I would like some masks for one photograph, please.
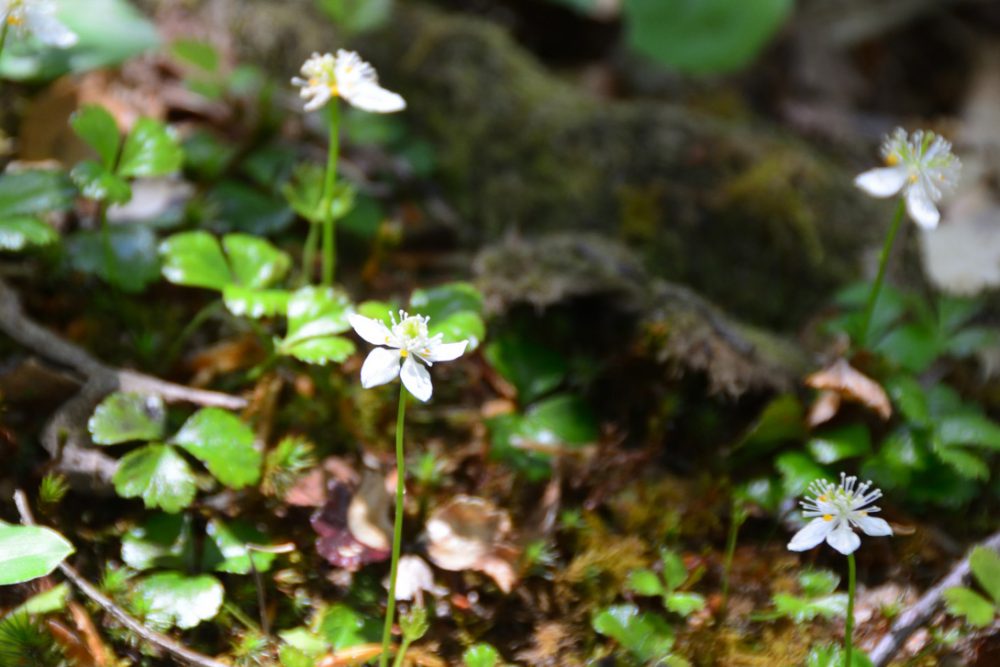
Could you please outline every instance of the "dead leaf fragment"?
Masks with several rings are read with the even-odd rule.
[[[852,367],[845,359],[841,358],[830,365],[808,376],[805,382],[807,386],[827,392],[834,392],[840,399],[860,403],[870,408],[884,420],[888,420],[892,413],[892,407],[888,396],[881,385]],[[818,413],[817,418],[829,412],[831,406],[814,407],[810,412],[810,424],[815,425],[812,421],[814,410]],[[830,402],[832,398],[820,398],[825,401]]]
[[[316,542],[317,552],[332,565],[354,572],[367,564],[386,560],[389,556],[389,550],[373,549],[360,542],[351,532],[348,526],[348,509],[354,495],[349,486],[342,482],[331,480],[328,487],[326,503],[311,517],[310,522],[313,528],[320,536]]]
[[[461,495],[435,510],[427,521],[428,554],[435,565],[449,571],[476,570],[484,573],[494,579],[500,589],[506,593],[511,591],[517,580],[517,574],[514,566],[518,551],[506,541],[511,529],[511,521],[508,514],[483,498]]]
[[[366,472],[358,489],[348,506],[347,519],[348,529],[357,540],[369,548],[379,550],[389,550],[391,546],[391,538],[393,527],[389,519],[390,496],[386,493],[384,478],[378,474]]]

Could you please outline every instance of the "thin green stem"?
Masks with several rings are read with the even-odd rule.
[[[315,258],[318,242],[319,225],[310,220],[309,228],[303,252],[301,284],[306,285],[311,284],[314,272]]]
[[[854,608],[856,584],[856,565],[853,553],[847,555],[848,561],[848,601],[845,631],[845,647],[844,654],[845,656],[844,667],[851,667],[852,663],[853,636],[854,620]]]
[[[867,304],[861,329],[859,333],[858,344],[862,346],[867,346],[870,325],[881,290],[893,244],[899,230],[905,211],[905,200],[901,198],[899,202],[881,252],[878,271]]]
[[[335,99],[330,106],[329,150],[322,202],[323,238],[323,252],[322,283],[325,287],[332,285],[335,271],[336,253],[335,231],[332,207],[339,154],[339,104]]]
[[[407,650],[412,642],[404,635],[395,656],[393,663],[393,667],[402,667]]]
[[[393,537],[387,607],[382,639],[382,649],[379,662],[380,667],[386,667],[388,663],[390,639],[395,609],[395,593],[399,558],[402,535],[403,505],[405,489],[405,464],[403,448],[403,435],[405,415],[406,391],[401,383],[396,428],[396,449],[397,471],[396,500]]]
[[[720,608],[720,617],[724,619],[727,609],[730,585],[731,570],[738,538],[739,531],[746,518],[746,512],[742,506],[738,501],[734,501],[732,507],[730,525],[727,539],[723,573],[722,590],[722,602]]]
[[[0,58],[2,56],[6,42],[10,27],[10,24],[6,16],[2,16],[0,20],[3,24],[2,29],[0,29]]]

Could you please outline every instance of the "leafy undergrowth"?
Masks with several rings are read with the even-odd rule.
[[[362,388],[359,378],[368,351],[353,332],[359,315],[394,335],[412,325],[428,347],[468,342],[461,360],[433,365],[433,400],[408,403],[404,444],[406,464],[398,633],[408,663],[420,665],[839,665],[847,604],[845,563],[828,552],[790,553],[784,545],[802,522],[795,503],[813,481],[853,470],[880,485],[894,539],[866,540],[859,552],[855,666],[909,605],[962,555],[960,546],[995,529],[1000,426],[990,418],[998,405],[982,362],[1000,339],[976,300],[885,290],[869,327],[860,325],[869,285],[849,286],[817,317],[816,350],[838,359],[785,392],[713,396],[709,379],[661,359],[652,345],[664,328],[604,296],[566,299],[544,310],[492,306],[491,285],[470,275],[435,180],[434,149],[402,118],[327,108],[312,117],[289,111],[282,85],[260,70],[231,61],[206,42],[179,38],[111,83],[98,71],[61,83],[85,103],[63,110],[54,98],[12,87],[22,105],[10,126],[26,128],[40,116],[63,132],[68,146],[21,146],[19,151],[58,162],[12,161],[0,176],[0,244],[4,282],[15,285],[31,318],[105,363],[225,394],[227,405],[126,387],[81,388],[87,372],[50,349],[25,349],[4,338],[0,381],[5,495],[26,489],[40,527],[0,526],[1,603],[0,665],[166,665],[169,656],[52,572],[64,558],[148,630],[171,634],[193,649],[237,665],[349,665],[377,660],[391,553],[398,383]],[[908,644],[899,665],[936,665],[949,658],[986,666],[995,647],[1000,564],[988,549],[973,553],[974,580],[945,594],[948,612]],[[35,82],[132,57],[116,48],[85,68],[76,60],[29,59]],[[159,104],[123,103],[117,94],[142,78],[159,85]],[[83,468],[68,452],[81,436],[106,474]],[[138,40],[153,26],[129,12],[119,19]],[[342,138],[325,169],[321,150],[332,136]],[[79,48],[99,49],[84,20]],[[57,409],[69,420],[53,430],[46,425]],[[845,356],[843,340],[870,342]]]

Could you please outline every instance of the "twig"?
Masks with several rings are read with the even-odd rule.
[[[200,667],[231,667],[231,666],[187,648],[169,637],[148,628],[129,614],[101,592],[74,569],[64,562],[58,566],[61,572],[84,594],[125,626],[147,642],[188,663]],[[14,496],[14,500],[20,515],[22,523],[26,525],[36,525],[24,491],[16,490]]]
[[[245,399],[223,393],[193,388],[169,382],[131,370],[111,367],[94,358],[83,349],[59,337],[24,314],[17,293],[0,278],[0,330],[21,345],[52,361],[73,369],[88,379],[100,379],[113,391],[117,390],[161,396],[167,402],[188,402],[200,405],[236,410],[243,409],[247,404]]]
[[[900,649],[912,633],[929,621],[940,605],[944,591],[950,588],[961,585],[970,572],[970,564],[968,554],[938,583],[927,591],[915,604],[900,615],[890,630],[879,642],[869,656],[876,667],[885,667]],[[1000,530],[981,543],[980,545],[1000,552]]]

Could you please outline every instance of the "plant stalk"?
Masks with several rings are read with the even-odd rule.
[[[405,489],[405,463],[403,445],[403,435],[405,415],[406,390],[401,383],[396,428],[396,444],[397,478],[395,512],[387,607],[382,639],[382,649],[379,662],[380,667],[387,667],[389,654],[389,648],[395,608],[395,593],[402,535],[403,509]]]
[[[848,602],[845,627],[844,652],[844,667],[851,667],[852,663],[853,636],[854,622],[854,609],[856,585],[856,565],[853,553],[847,556],[848,560]]]
[[[7,19],[7,15],[6,16],[0,17],[0,21],[2,21],[2,28],[0,28],[0,57],[2,57],[3,52],[10,28],[10,24]]]
[[[870,325],[881,290],[893,244],[899,230],[905,211],[905,200],[901,197],[899,202],[881,252],[878,271],[867,303],[862,326],[860,330],[858,342],[861,346],[867,346]]]
[[[739,502],[734,501],[731,513],[731,518],[727,540],[725,555],[722,586],[722,601],[720,609],[720,617],[725,618],[727,610],[730,586],[731,571],[740,528],[746,519],[746,512]]]
[[[310,219],[309,224],[309,229],[303,251],[301,285],[303,286],[311,284],[314,273],[315,257],[318,244],[318,235],[320,225]]]
[[[335,99],[330,106],[329,148],[327,168],[322,201],[323,249],[322,282],[324,286],[332,286],[335,272],[336,251],[335,228],[332,207],[339,155],[339,103]]]

